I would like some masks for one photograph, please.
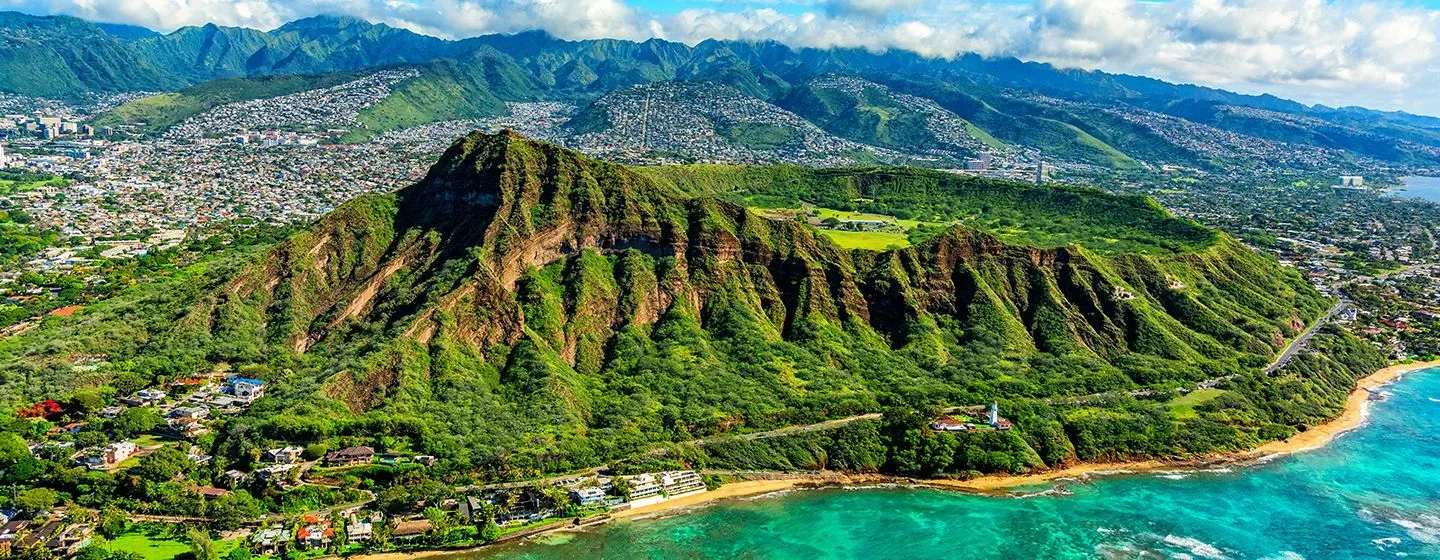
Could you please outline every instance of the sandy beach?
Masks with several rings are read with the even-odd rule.
[[[828,475],[745,481],[727,484],[716,490],[613,514],[616,519],[652,515],[665,510],[691,507],[718,500],[756,495],[797,488],[863,484],[891,484],[920,485],[946,489],[980,492],[993,492],[1060,479],[1068,479],[1108,473],[1134,473],[1159,470],[1191,468],[1255,460],[1270,456],[1321,448],[1339,435],[1363,425],[1367,416],[1370,392],[1397,380],[1407,373],[1440,366],[1440,361],[1392,365],[1359,380],[1351,393],[1341,414],[1328,422],[1315,426],[1288,439],[1267,443],[1255,449],[1236,453],[1172,461],[1152,461],[1089,463],[1039,473],[1023,475],[994,475],[965,480],[939,479],[916,479],[878,475]]]
[[[1299,452],[1322,447],[1339,435],[1363,425],[1368,415],[1368,405],[1371,391],[1397,380],[1407,373],[1440,366],[1440,361],[1393,365],[1380,370],[1358,381],[1341,414],[1328,422],[1315,426],[1286,440],[1274,441],[1249,451],[1174,461],[1147,461],[1082,464],[1035,474],[983,476],[967,480],[939,479],[917,479],[879,475],[851,475],[843,474],[799,475],[733,482],[712,491],[684,496],[664,502],[633,509],[612,512],[610,516],[617,520],[658,516],[723,500],[762,495],[799,488],[816,488],[868,484],[890,484],[906,486],[924,486],[942,489],[986,493],[1000,493],[1012,488],[1055,480],[1081,478],[1094,475],[1136,473],[1159,470],[1192,468],[1256,460],[1270,456]],[[468,552],[464,550],[438,550],[409,553],[384,553],[363,555],[368,560],[408,560]],[[555,530],[575,530],[566,526]]]
[[[1326,423],[1315,426],[1288,439],[1270,442],[1255,449],[1249,454],[1257,457],[1298,452],[1323,447],[1339,435],[1363,425],[1368,415],[1369,399],[1371,391],[1395,381],[1407,373],[1440,366],[1440,361],[1392,365],[1382,369],[1358,381],[1357,386],[1348,397],[1344,410],[1338,417]]]

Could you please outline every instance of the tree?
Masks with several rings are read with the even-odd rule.
[[[250,550],[243,546],[236,546],[229,551],[225,556],[225,560],[252,560],[253,554]]]
[[[0,465],[12,465],[24,459],[31,457],[31,453],[23,438],[16,434],[10,432],[0,433]]]
[[[124,512],[119,508],[113,505],[107,505],[101,510],[97,529],[100,534],[107,538],[112,539],[124,532],[128,525],[128,522]]]
[[[547,486],[540,491],[553,506],[556,511],[565,514],[569,515],[568,507],[571,503],[569,492],[564,488],[556,486]]]
[[[110,422],[111,432],[120,437],[131,437],[148,432],[156,428],[163,421],[158,412],[148,407],[132,407],[127,409]]]
[[[448,512],[435,507],[426,507],[423,512],[424,517],[430,522],[432,528],[431,533],[432,537],[439,539],[443,539],[445,535],[449,532],[453,525],[451,517]]]
[[[499,509],[496,505],[488,503],[483,503],[479,515],[479,521],[477,525],[478,533],[478,537],[484,542],[492,542],[500,537],[500,531],[496,521]]]
[[[328,444],[324,442],[317,442],[305,446],[302,457],[306,459],[313,460],[319,459],[325,455],[326,455],[329,450]]]
[[[337,551],[342,550],[348,543],[348,533],[345,529],[346,525],[344,517],[339,509],[332,510],[329,518],[331,525],[334,529],[335,535],[332,541],[333,548]]]
[[[611,481],[611,487],[609,493],[628,501],[632,488],[628,479],[621,477],[614,477]]]
[[[143,478],[155,482],[165,482],[174,479],[185,467],[188,462],[188,458],[185,453],[173,446],[164,446],[142,457],[136,469],[136,473]]]
[[[498,539],[501,536],[500,529],[493,519],[483,521],[478,534],[479,537],[482,542],[492,542]]]
[[[77,560],[108,560],[109,553],[105,548],[104,544],[95,542],[101,539],[96,539],[88,544],[78,552],[75,558]]]
[[[188,538],[191,544],[191,554],[193,560],[219,560],[218,552],[212,539],[206,531],[192,528],[188,533]]]
[[[263,505],[248,492],[244,490],[238,490],[227,495],[216,497],[209,502],[209,515],[215,522],[217,528],[224,530],[237,528],[245,522],[260,517],[264,512]]]
[[[20,492],[16,497],[14,501],[15,505],[25,511],[32,512],[47,510],[55,505],[59,500],[59,494],[54,490],[47,488],[32,488]]]
[[[82,416],[87,415],[101,409],[104,405],[104,401],[98,389],[81,389],[71,394],[67,401],[67,409]]]

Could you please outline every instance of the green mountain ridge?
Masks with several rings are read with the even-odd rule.
[[[469,135],[451,146],[423,180],[394,194],[358,197],[264,254],[181,291],[145,314],[166,317],[142,343],[91,343],[86,336],[38,346],[44,331],[0,344],[0,363],[12,371],[3,392],[11,401],[74,376],[46,368],[61,356],[80,351],[112,353],[114,366],[81,377],[86,383],[189,375],[219,362],[272,383],[263,403],[229,423],[217,442],[217,455],[241,457],[276,440],[364,442],[441,456],[450,468],[500,473],[560,471],[633,457],[666,442],[765,429],[878,410],[896,398],[967,405],[990,399],[1039,399],[1177,385],[1260,370],[1284,343],[1330,304],[1296,274],[1222,234],[1173,217],[1148,199],[903,170],[764,168],[661,168],[633,170],[507,133]],[[988,233],[960,223],[914,247],[883,252],[845,251],[802,222],[768,220],[725,198],[760,191],[820,199],[864,193],[881,203],[907,207],[940,195],[951,201],[915,207],[937,212],[1002,207],[1069,231],[1158,240],[1140,252],[1092,250],[1069,241],[1031,247],[1005,240],[1027,238],[1010,228]],[[1218,427],[1221,442],[1251,442],[1276,421],[1253,418]],[[1042,453],[1048,464],[1074,455]]]
[[[1310,107],[1271,96],[1254,96],[1139,77],[1066,69],[1012,59],[968,55],[936,60],[905,51],[874,53],[858,49],[794,49],[778,43],[707,40],[693,46],[656,39],[639,42],[606,39],[567,42],[539,31],[447,41],[352,18],[321,16],[295,21],[269,32],[209,25],[150,35],[131,30],[113,32],[75,18],[29,16],[7,11],[0,24],[0,91],[74,99],[85,92],[170,91],[209,80],[278,75],[346,73],[398,65],[419,65],[433,83],[418,86],[389,108],[377,109],[365,129],[350,139],[365,139],[389,126],[503,115],[496,102],[547,99],[586,103],[601,95],[641,84],[686,80],[722,83],[757,99],[785,106],[850,140],[919,151],[934,143],[914,113],[874,111],[889,105],[876,99],[817,108],[806,100],[806,81],[832,74],[866,79],[898,92],[930,99],[970,124],[978,138],[1041,150],[1061,160],[1125,169],[1146,163],[1218,168],[1244,166],[1219,145],[1197,152],[1142,125],[1144,110],[1184,119],[1220,142],[1231,133],[1282,143],[1264,149],[1283,153],[1293,146],[1337,151],[1338,155],[1315,155],[1304,171],[1336,173],[1356,164],[1427,167],[1440,164],[1440,121],[1429,117],[1351,108]],[[510,84],[526,83],[522,96],[489,81],[464,78],[483,71],[468,66],[492,65],[503,56]],[[419,99],[440,91],[481,100],[471,103]]]

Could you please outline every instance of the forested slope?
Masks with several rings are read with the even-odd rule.
[[[1043,463],[1134,453],[1123,441],[1086,436],[1078,412],[1046,411],[1044,400],[1145,387],[1165,389],[1225,375],[1255,376],[1288,339],[1330,304],[1297,275],[1221,234],[1173,217],[1147,199],[1117,197],[1098,191],[984,181],[911,170],[743,168],[712,174],[685,168],[638,171],[509,134],[473,134],[455,143],[421,182],[395,193],[356,198],[258,258],[137,304],[153,320],[145,337],[55,339],[66,321],[0,344],[6,400],[17,404],[75,387],[124,379],[157,380],[207,371],[219,364],[272,383],[267,397],[219,434],[219,453],[240,458],[280,441],[368,445],[440,456],[445,468],[509,475],[570,469],[635,456],[660,443],[765,429],[903,406],[973,405],[1001,398],[1018,421],[1034,406],[1046,422],[1023,421],[1017,434]],[[766,219],[727,199],[760,194],[822,200],[864,197],[872,203],[954,217],[954,226],[911,248],[881,252],[842,250],[805,223]],[[1281,434],[1315,415],[1232,417],[1222,434],[1226,445]],[[80,376],[66,375],[63,359],[76,352],[112,353],[108,367]],[[1042,245],[1022,242],[1037,236],[986,220],[991,213],[1027,216],[1022,228],[1054,227]],[[75,318],[101,333],[126,317],[118,306]],[[1086,239],[1103,234],[1130,242],[1091,249]],[[1190,451],[1174,446],[1144,449],[1154,455]],[[1093,414],[1140,414],[1101,405]]]

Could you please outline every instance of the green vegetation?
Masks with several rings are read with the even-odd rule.
[[[95,117],[90,123],[97,127],[135,125],[138,132],[149,134],[160,132],[188,118],[211,108],[228,103],[275,97],[297,92],[328,87],[353,80],[355,73],[334,73],[317,75],[286,75],[216,80],[177,91],[136,99]]]
[[[1221,389],[1200,389],[1186,394],[1173,400],[1169,404],[1171,411],[1176,418],[1187,419],[1198,417],[1196,407],[1227,393]]]
[[[840,88],[818,87],[810,82],[792,88],[776,103],[798,114],[830,133],[867,144],[915,152],[931,149],[953,149],[957,147],[944,144],[933,135],[928,126],[929,115],[902,104],[877,87],[864,87],[856,94]],[[993,146],[1004,145],[988,133],[966,122],[966,130],[972,132],[981,143]]]
[[[191,547],[178,533],[179,527],[145,524],[136,524],[128,531],[108,540],[107,549],[112,552],[119,551],[134,553],[144,560],[170,560],[191,552]]]
[[[629,169],[514,136],[471,134],[450,148],[426,180],[395,193],[360,197],[266,251],[218,255],[0,344],[0,400],[20,406],[105,385],[122,394],[221,367],[267,381],[267,396],[247,412],[224,420],[204,446],[217,458],[196,477],[212,483],[222,468],[251,468],[262,450],[286,444],[331,450],[354,445],[441,458],[430,468],[401,465],[333,472],[378,489],[381,508],[430,496],[411,477],[426,475],[516,480],[646,456],[658,445],[672,449],[668,462],[721,467],[830,465],[905,473],[1015,472],[1105,457],[1168,457],[1235,448],[1287,434],[1334,413],[1354,379],[1382,361],[1372,347],[1338,332],[1312,341],[1321,350],[1275,378],[1260,373],[1285,340],[1331,305],[1294,272],[1218,233],[1170,216],[1146,198],[975,179],[917,170],[688,167]],[[804,223],[766,219],[729,200],[779,206],[808,201],[831,208],[961,224],[926,233],[919,245],[888,251],[847,251]],[[61,468],[32,482],[78,501],[183,513],[219,508],[162,479],[169,472],[141,460],[134,472],[86,474],[87,493]],[[922,427],[936,409],[994,401],[1016,430],[935,436]],[[759,443],[736,440],[694,449],[682,443],[884,410],[885,422]],[[355,499],[353,490],[302,488],[224,507],[292,512]],[[1165,401],[1177,389],[1226,375],[1225,394],[1193,405],[1194,417],[1176,414]],[[96,434],[141,432],[143,417],[96,423]],[[106,364],[78,375],[67,358],[80,353],[108,353]],[[1124,396],[1141,387],[1167,396],[1153,401]],[[1002,216],[1016,221],[1008,230],[992,222]]]
[[[1113,196],[1094,189],[1005,182],[911,168],[816,169],[788,166],[758,167],[707,165],[638,168],[648,177],[679,192],[715,194],[741,203],[763,196],[768,207],[799,207],[802,201],[827,208],[889,216],[903,220],[956,221],[997,236],[1008,243],[1046,248],[1077,244],[1102,255],[1143,253],[1159,255],[1191,253],[1216,245],[1220,235],[1189,220],[1175,218],[1149,198],[1134,196]]]
[[[905,247],[911,245],[906,235],[892,232],[856,232],[825,229],[820,232],[844,249],[860,249],[874,251],[879,251]]]
[[[1381,358],[1368,344],[1335,329],[1314,338],[1323,352],[1305,355],[1292,373],[1276,383],[1259,374],[1246,375],[1224,384],[1223,388],[1197,391],[1168,403],[1113,395],[1102,406],[1050,404],[1032,400],[1001,400],[1000,408],[1016,426],[1012,431],[931,432],[925,425],[939,414],[937,409],[902,405],[887,408],[883,421],[857,421],[837,429],[754,440],[724,439],[699,447],[672,448],[666,454],[702,468],[729,470],[806,470],[829,469],[863,472],[886,472],[927,477],[948,476],[968,477],[990,472],[1024,473],[1077,461],[1130,460],[1171,457],[1242,450],[1273,439],[1289,437],[1297,430],[1339,414],[1356,379],[1384,364]]]
[[[0,195],[7,195],[34,190],[42,187],[63,188],[70,184],[69,180],[52,174],[31,172],[22,170],[10,169],[0,169]]]
[[[397,84],[392,93],[379,103],[360,112],[358,119],[361,126],[341,138],[341,142],[359,142],[381,132],[446,120],[473,119],[509,114],[505,101],[533,100],[539,97],[539,92],[528,76],[512,62],[488,52],[482,51],[464,61],[439,61],[420,67],[421,76]]]
[[[788,128],[766,124],[750,123],[734,123],[717,126],[717,133],[731,142],[747,148],[759,150],[768,150],[779,149],[794,139],[794,131]]]

